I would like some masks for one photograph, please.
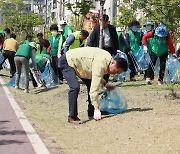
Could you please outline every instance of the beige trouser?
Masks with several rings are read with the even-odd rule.
[[[25,85],[25,89],[29,89],[29,60],[27,58],[18,56],[15,56],[14,61],[15,61],[16,69],[16,77],[15,86],[18,86],[19,88],[19,84],[21,73],[22,67],[24,71]]]

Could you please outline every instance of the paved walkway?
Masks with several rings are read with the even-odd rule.
[[[13,97],[6,86],[5,85],[3,81],[0,76],[0,154],[36,154],[34,153],[41,154],[49,154],[49,151],[48,151],[39,137],[24,115],[24,114],[19,107],[15,101]]]

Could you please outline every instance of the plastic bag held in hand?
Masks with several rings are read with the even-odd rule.
[[[143,46],[143,49],[146,54],[147,52],[147,46]]]
[[[99,110],[94,110],[94,119],[96,120],[100,120],[101,118],[101,111]]]

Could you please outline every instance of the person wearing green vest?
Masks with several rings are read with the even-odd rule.
[[[63,75],[59,68],[58,67],[58,53],[61,53],[61,49],[63,41],[63,38],[61,34],[59,33],[58,32],[58,26],[55,24],[54,24],[50,26],[51,35],[49,39],[50,45],[51,47],[50,52],[50,56],[52,59],[52,64],[51,64],[54,71],[57,76],[58,76],[60,84],[64,83],[63,82]]]
[[[36,42],[37,52],[36,50],[36,55],[41,54],[42,48],[41,43],[43,40],[43,34],[42,33],[38,33],[37,36],[38,40]]]
[[[148,19],[147,19],[145,24],[144,25],[145,28],[144,35],[149,32],[154,30],[154,24],[152,20]],[[153,38],[149,38],[147,41],[147,51],[149,54],[150,55],[151,55],[152,49],[152,42]],[[147,75],[147,70],[145,70],[144,79],[146,79]],[[152,73],[151,80],[155,79],[154,78],[154,73]]]
[[[118,37],[118,50],[122,51],[123,52],[127,53],[131,50],[129,45],[123,35],[120,28],[116,28],[117,33]]]
[[[61,19],[60,23],[59,23],[63,31],[63,35],[65,40],[73,33],[73,28],[68,25],[67,25],[66,21],[62,20]]]
[[[25,39],[24,44],[30,44],[28,43],[32,42],[32,36],[28,34]]]
[[[130,75],[130,81],[136,81],[135,77],[136,73],[136,68],[134,58],[133,59],[133,54],[137,52],[139,48],[142,44],[141,43],[141,34],[137,31],[140,30],[140,24],[139,22],[135,20],[135,21],[130,22],[128,25],[128,26],[130,30],[129,30],[127,34],[126,32],[126,39],[130,46],[131,50],[128,54],[127,54],[130,65],[129,68],[131,70]]]
[[[158,59],[159,56],[160,62],[160,69],[158,81],[158,85],[162,85],[163,84],[163,80],[165,72],[166,58],[167,60],[168,52],[168,47],[172,54],[176,55],[175,53],[175,49],[173,45],[172,41],[170,37],[170,35],[167,30],[165,25],[164,24],[160,24],[155,30],[147,33],[143,36],[142,42],[144,46],[144,52],[148,53],[147,43],[147,39],[152,38],[153,38],[152,43],[152,51],[150,56],[151,56],[152,65],[149,65],[147,73],[147,77],[146,80],[147,84],[151,84],[151,78],[153,71],[154,71],[152,67],[154,67],[157,59]]]
[[[1,53],[3,48],[3,44],[5,40],[6,37],[6,39],[9,38],[11,31],[9,28],[5,28],[4,30],[0,30],[0,51]]]
[[[15,88],[18,89],[19,89],[19,84],[20,80],[21,70],[22,66],[24,68],[25,84],[25,88],[24,92],[27,93],[29,93],[29,60],[31,57],[35,73],[38,73],[37,69],[36,60],[35,62],[36,49],[37,51],[36,47],[36,43],[35,42],[31,42],[28,44],[21,44],[18,49],[15,55],[14,62],[15,60],[16,70],[16,75]]]
[[[62,50],[62,54],[66,53],[67,51],[73,49],[81,47],[84,47],[86,40],[89,35],[89,32],[85,30],[81,30],[83,31],[77,31],[71,34],[68,38],[64,43]]]

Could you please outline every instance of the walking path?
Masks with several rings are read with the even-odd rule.
[[[0,76],[0,154],[49,154],[49,152],[45,146],[44,144],[36,133],[34,129],[31,125],[18,105],[14,99],[8,88],[6,86],[4,82]]]

